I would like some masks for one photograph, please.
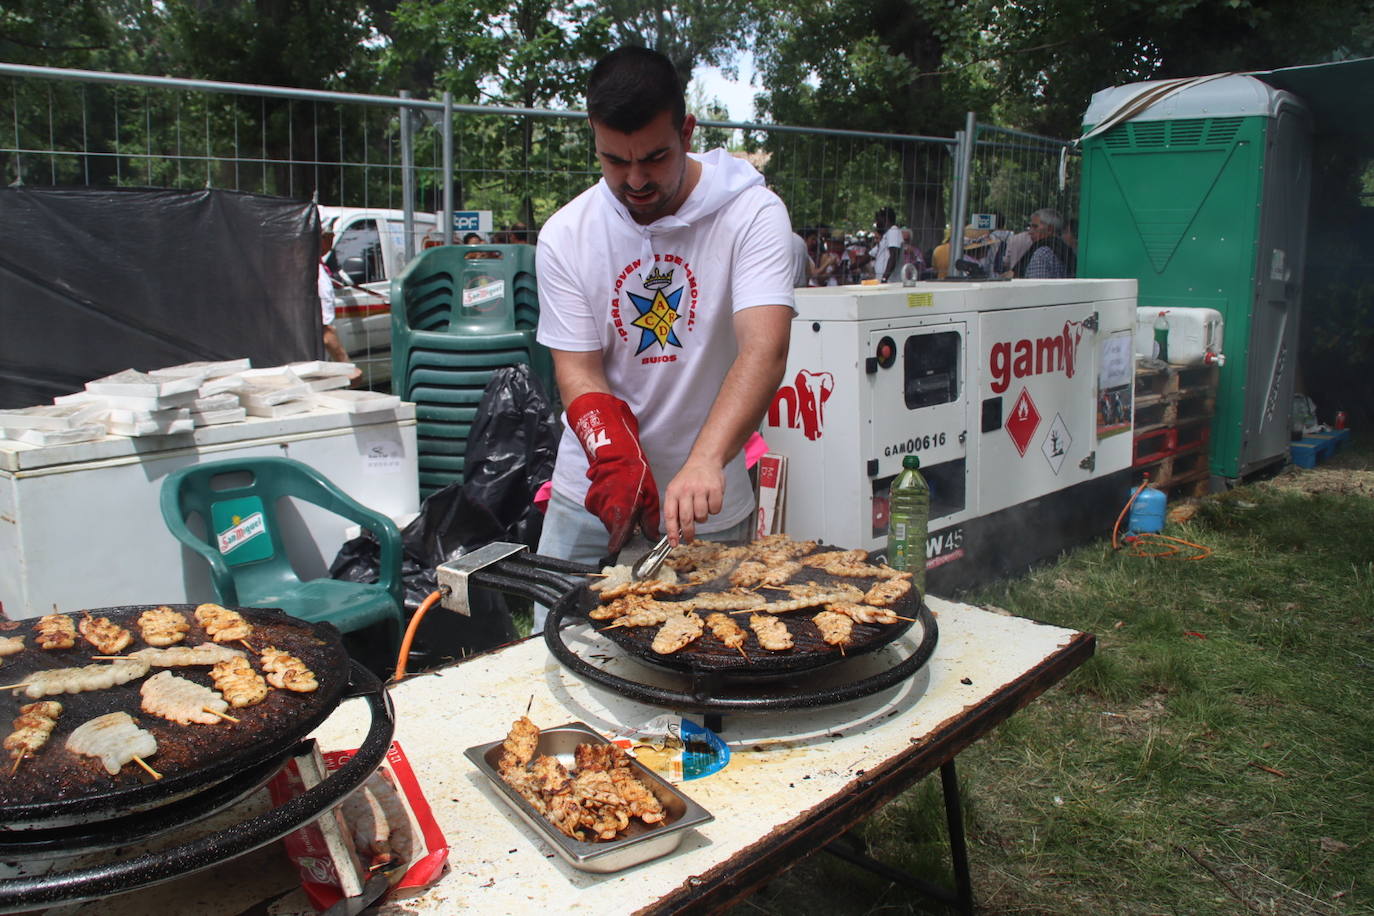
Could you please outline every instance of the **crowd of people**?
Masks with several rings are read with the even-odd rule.
[[[898,225],[893,208],[885,207],[876,212],[872,230],[837,234],[828,226],[819,226],[798,232],[807,261],[804,271],[805,286],[817,287],[906,280],[944,280],[952,275],[971,278],[1063,278],[1076,276],[1077,220],[1065,220],[1057,210],[1045,207],[1032,213],[1024,231],[965,227],[961,257],[952,266],[950,232],[947,226],[942,241],[927,251],[914,242],[912,229]]]

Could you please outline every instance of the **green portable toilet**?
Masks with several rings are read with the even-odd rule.
[[[1289,442],[1311,172],[1311,116],[1298,97],[1249,76],[1229,75],[1193,81],[1167,96],[1165,83],[1136,83],[1095,92],[1084,116],[1085,134],[1101,123],[1119,122],[1083,141],[1079,276],[1138,279],[1139,306],[1216,308],[1224,316],[1224,356],[1211,435],[1211,474],[1235,480],[1286,458]],[[1153,94],[1162,98],[1125,120],[1119,114]]]

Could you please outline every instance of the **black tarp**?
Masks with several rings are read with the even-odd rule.
[[[81,389],[85,382],[129,368],[147,370],[192,361],[248,357],[259,367],[322,356],[322,326],[317,290],[319,218],[312,203],[222,190],[0,188],[0,409],[49,403],[53,397]]]

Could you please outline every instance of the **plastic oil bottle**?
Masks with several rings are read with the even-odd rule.
[[[1169,323],[1165,315],[1168,310],[1160,310],[1153,323],[1154,356],[1165,363],[1169,363],[1169,350],[1168,346],[1169,330]]]
[[[928,486],[919,469],[919,456],[908,455],[903,458],[902,469],[891,485],[889,493],[889,524],[888,555],[889,564],[895,569],[912,572],[912,583],[925,595],[926,549],[930,495]]]

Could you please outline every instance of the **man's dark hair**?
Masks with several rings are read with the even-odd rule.
[[[885,220],[885,224],[889,226],[896,225],[896,216],[895,211],[891,206],[881,208],[877,211],[876,216]]]
[[[603,57],[593,68],[589,81],[587,96],[588,116],[616,131],[630,133],[645,126],[663,111],[670,111],[674,128],[681,128],[685,119],[685,100],[683,86],[671,61],[659,52],[640,47],[624,46]]]

